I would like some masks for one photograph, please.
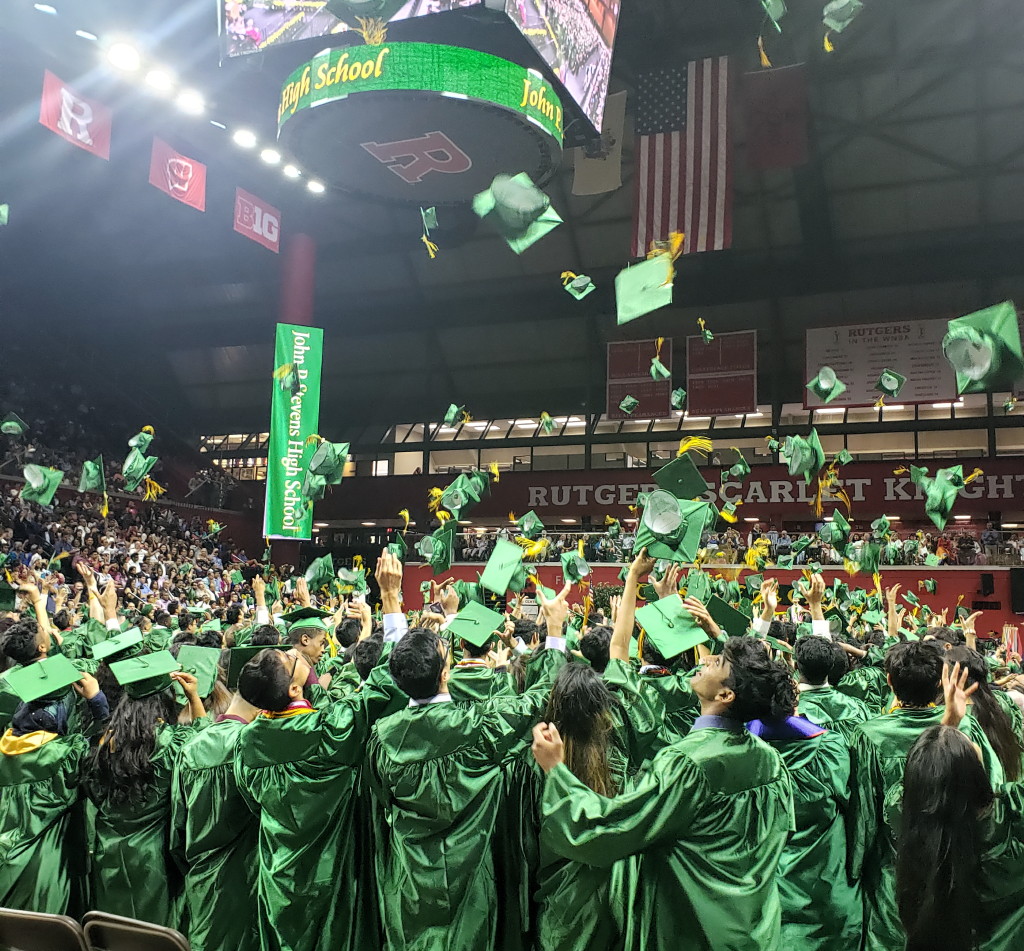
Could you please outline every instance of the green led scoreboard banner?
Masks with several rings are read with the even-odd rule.
[[[490,185],[495,174],[525,172],[542,185],[558,165],[563,133],[563,110],[557,94],[540,73],[482,51],[423,43],[388,43],[377,46],[356,46],[326,50],[295,70],[283,84],[278,111],[279,140],[311,174],[343,190],[382,200],[429,204],[466,201]]]

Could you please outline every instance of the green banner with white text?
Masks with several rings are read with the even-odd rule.
[[[278,323],[276,334],[272,401],[263,535],[268,538],[311,540],[313,518],[312,501],[304,492],[307,472],[306,465],[316,446],[305,443],[308,437],[318,433],[321,380],[323,329]]]

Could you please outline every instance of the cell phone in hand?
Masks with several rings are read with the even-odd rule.
[[[428,612],[439,615],[444,615],[445,613],[443,606],[440,602],[434,602],[429,604],[427,608]]]

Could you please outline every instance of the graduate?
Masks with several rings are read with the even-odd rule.
[[[109,714],[106,699],[93,676],[78,670],[65,658],[58,655],[9,672],[5,679],[22,701],[14,714],[11,726],[0,738],[0,907],[60,915],[85,913],[83,888],[85,871],[82,817],[78,806],[80,768],[88,753],[88,742],[81,733],[68,731],[66,690],[70,687],[85,700],[96,723],[104,724]]]
[[[781,913],[776,874],[791,825],[793,802],[791,782],[780,755],[744,728],[746,720],[786,717],[792,688],[788,670],[769,660],[763,646],[753,639],[729,637],[721,653],[708,658],[691,682],[702,708],[689,735],[661,751],[634,788],[614,798],[603,798],[585,785],[565,766],[565,746],[556,725],[544,722],[534,728],[533,754],[546,775],[541,840],[544,847],[566,858],[605,868],[630,855],[640,856],[639,886],[634,902],[636,930],[627,946],[659,951],[710,951],[724,948],[757,951],[781,949]]]
[[[393,685],[384,665],[377,666],[363,687],[336,700],[321,692],[316,708],[302,695],[313,670],[299,651],[268,648],[256,654],[241,670],[237,688],[245,701],[264,712],[241,732],[235,750],[236,785],[259,822],[257,904],[259,944],[262,951],[334,951],[338,948],[375,947],[377,940],[372,880],[356,863],[369,857],[357,853],[355,805],[359,790],[360,769],[371,727],[378,718],[397,709],[406,700]],[[384,551],[376,570],[385,612],[401,616],[399,603],[402,575],[400,561]]]
[[[565,626],[569,584],[552,600],[538,593],[548,626],[545,648],[531,663],[534,685],[521,695],[500,696],[468,705],[453,703],[448,689],[450,646],[430,630],[416,629],[406,634],[389,656],[389,667],[396,684],[407,695],[406,708],[377,723],[369,753],[372,788],[385,814],[386,840],[378,843],[378,873],[386,946],[393,951],[424,951],[441,947],[466,951],[488,951],[495,946],[497,893],[493,852],[504,795],[503,769],[527,752],[531,728],[543,710],[552,681],[565,660]],[[479,628],[487,636],[504,625],[503,616],[471,603],[450,624],[453,635]],[[493,617],[480,627],[480,610]]]
[[[866,704],[835,689],[829,682],[829,677],[837,662],[837,654],[842,655],[841,649],[829,639],[815,636],[799,637],[794,647],[794,662],[799,676],[798,689],[798,714],[818,725],[837,732],[849,742],[857,725],[871,718],[873,714]]]

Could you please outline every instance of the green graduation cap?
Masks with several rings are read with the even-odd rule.
[[[55,654],[27,665],[12,668],[3,675],[2,680],[23,702],[27,703],[50,696],[61,697],[71,685],[78,682],[82,676],[82,672],[64,654]]]
[[[416,550],[429,564],[434,575],[447,571],[451,566],[455,532],[455,525],[450,521],[442,525],[430,535],[423,538],[414,546]]]
[[[310,607],[297,609],[282,615],[282,620],[287,621],[289,632],[296,629],[301,630],[307,629],[314,631],[328,630],[326,619],[331,616],[330,612]]]
[[[453,587],[459,599],[459,603],[460,609],[470,602],[475,602],[481,605],[485,603],[483,591],[479,583],[465,581],[460,579],[455,581]]]
[[[180,669],[180,664],[168,650],[144,654],[111,663],[110,668],[116,680],[124,687],[127,694],[134,699],[138,699],[155,694],[171,686],[173,682],[169,674]]]
[[[966,483],[963,476],[962,465],[957,465],[947,468],[939,469],[933,478],[925,467],[911,467],[911,480],[922,489],[925,495],[925,512],[938,529],[944,529],[960,490]]]
[[[572,549],[563,553],[561,557],[561,564],[563,575],[566,581],[573,583],[577,583],[581,581],[590,574],[590,567],[576,549]]]
[[[102,454],[93,460],[84,461],[79,481],[78,488],[79,493],[89,492],[106,493],[105,475]]]
[[[834,465],[839,466],[850,464],[853,460],[853,456],[848,450],[844,448],[837,453],[834,458]]]
[[[810,390],[824,403],[829,403],[847,390],[846,385],[839,380],[834,370],[828,366],[823,366],[818,372],[816,376],[806,384],[806,388]]]
[[[896,371],[886,367],[881,373],[874,387],[876,391],[880,392],[885,396],[896,398],[902,390],[907,378]]]
[[[666,658],[674,657],[687,650],[707,642],[708,636],[698,624],[687,609],[679,596],[673,595],[649,603],[636,611],[635,618],[655,647]]]
[[[881,563],[882,545],[873,540],[867,540],[862,544],[860,552],[858,564],[861,571],[871,574],[875,574],[878,570]]]
[[[944,354],[956,373],[957,390],[958,394],[1012,389],[1014,384],[1024,376],[1024,361],[1017,313],[1014,303],[1007,301],[950,321],[942,345]]]
[[[0,226],[6,226],[9,222],[9,203],[4,203],[0,205]]]
[[[29,430],[28,424],[15,413],[12,412],[7,414],[0,422],[0,433],[10,436],[20,436]]]
[[[884,618],[881,612],[874,610],[864,611],[861,619],[866,623],[872,625],[880,625],[884,623]]]
[[[140,431],[128,440],[128,445],[130,449],[136,449],[141,453],[145,453],[149,448],[154,438],[154,431],[152,426],[144,426]]]
[[[649,556],[684,563],[693,562],[700,547],[701,537],[707,526],[707,521],[713,512],[717,516],[713,506],[703,502],[677,499],[673,494],[665,490],[657,490],[647,496],[640,519],[634,547],[635,552],[647,547]]]
[[[763,574],[758,573],[748,575],[744,580],[745,587],[748,593],[752,596],[758,595],[764,580]]]
[[[223,629],[222,623],[217,617],[204,622],[200,627],[200,631],[205,632],[210,632],[221,633]]]
[[[750,474],[751,469],[744,456],[739,450],[735,450],[737,454],[737,461],[727,470],[729,475],[736,479],[740,479]]]
[[[685,579],[686,597],[693,597],[705,604],[712,595],[712,584],[711,580],[705,572],[698,568],[690,568]]]
[[[488,486],[488,478],[486,474],[478,472],[460,474],[442,493],[440,502],[442,507],[451,513],[456,520],[460,518],[462,514],[480,501]]]
[[[137,448],[131,448],[122,465],[122,473],[125,484],[125,490],[130,492],[136,490],[153,468],[159,459],[154,456],[145,456],[143,451]]]
[[[545,526],[541,519],[534,511],[530,511],[517,520],[516,524],[521,534],[525,537],[532,540],[536,538],[545,530]]]
[[[504,539],[498,539],[491,555],[480,578],[480,585],[487,590],[497,595],[503,595],[508,591],[515,576],[521,568],[524,550],[518,545]]]
[[[793,542],[791,550],[795,556],[804,550],[811,544],[812,540],[810,536],[806,536],[800,538]]]
[[[751,618],[735,608],[724,599],[713,595],[707,603],[708,612],[722,630],[726,636],[743,636],[750,626]]]
[[[686,500],[695,499],[704,495],[708,490],[708,486],[704,478],[688,453],[684,453],[653,473],[653,480],[660,488],[670,492],[678,498]]]
[[[466,410],[464,405],[458,405],[451,402],[443,418],[443,424],[446,426],[452,426],[466,415]]]
[[[436,229],[438,226],[436,207],[432,206],[428,208],[420,207],[421,220],[424,233],[429,236],[431,229]]]
[[[639,405],[639,400],[630,395],[626,395],[621,401],[618,408],[623,412],[631,415]]]
[[[607,527],[606,532],[607,536],[613,540],[619,538],[621,534],[621,523],[616,519],[606,516],[606,523]]]
[[[329,584],[335,577],[335,571],[331,554],[327,553],[313,561],[306,570],[304,577],[310,591],[314,591],[325,585]]]
[[[862,0],[829,0],[823,11],[823,25],[840,34],[854,20],[864,6]]]
[[[184,645],[180,648],[177,659],[182,670],[197,677],[198,684],[197,689],[200,697],[208,697],[213,691],[217,679],[221,650],[214,648],[201,647],[192,645]],[[185,696],[182,690],[180,700]],[[178,685],[177,692],[182,689]]]
[[[394,540],[387,545],[387,550],[404,564],[407,556],[408,548],[407,542],[401,532],[395,532],[392,536]]]
[[[577,275],[570,271],[565,271],[562,275],[564,290],[576,299],[581,300],[597,288],[596,286],[588,275]]]
[[[673,389],[670,396],[670,405],[673,410],[681,410],[684,408],[687,394],[685,389],[681,388]]]
[[[17,598],[17,593],[15,588],[0,576],[0,612],[10,612],[14,610]]]
[[[494,637],[496,632],[503,628],[505,619],[503,615],[475,601],[469,601],[447,625],[446,630],[454,638],[460,638],[477,647],[482,647]]]
[[[660,254],[619,271],[615,281],[617,324],[622,325],[672,303],[673,286],[672,281],[673,267],[670,255]]]
[[[937,554],[933,553],[929,553],[925,558],[924,565],[931,567],[939,566],[941,564],[941,560]]]
[[[769,644],[773,649],[787,653],[794,653],[794,648],[786,642],[765,634],[762,639]]]
[[[903,596],[903,600],[912,606],[915,607],[919,606],[920,602],[917,596],[912,592],[907,591]]]
[[[935,594],[937,589],[937,583],[935,579],[924,579],[918,583],[923,590],[931,594]]]
[[[830,632],[833,637],[840,636],[847,630],[848,624],[848,616],[837,608],[832,608],[824,613],[824,618],[829,622],[830,628]]]
[[[551,207],[550,200],[533,182],[528,174],[522,172],[513,176],[502,174],[495,176],[489,188],[475,196],[472,203],[474,212],[496,229],[513,251],[519,255],[560,224],[562,220],[556,211]]]
[[[227,686],[233,690],[237,688],[239,676],[246,663],[264,650],[276,650],[283,651],[289,649],[289,645],[264,645],[260,646],[248,646],[231,648],[228,652]]]
[[[837,548],[844,546],[848,540],[851,529],[851,525],[841,511],[838,508],[834,510],[831,522],[826,522],[819,533],[820,540]]]
[[[349,443],[334,443],[321,439],[314,450],[307,464],[307,471],[312,475],[322,477],[326,485],[336,485],[341,483],[350,445]]]
[[[807,484],[811,483],[824,464],[825,456],[816,429],[812,429],[806,438],[799,436],[787,436],[782,449],[782,454],[788,465],[788,471],[790,475],[802,474]]]
[[[776,566],[781,569],[789,569],[793,567],[794,561],[794,557],[791,553],[790,555],[783,555],[778,557],[776,561]]]
[[[741,595],[740,585],[737,580],[720,577],[715,582],[713,586],[715,595],[722,600],[728,603],[739,602]]]
[[[882,516],[872,522],[871,526],[874,536],[881,539],[888,537],[891,533],[891,523],[887,517]]]
[[[664,365],[657,356],[652,358],[650,369],[651,378],[655,381],[669,379],[672,373]]]
[[[366,578],[366,569],[361,569],[340,567],[336,573],[339,584],[340,594],[364,594],[368,589]]]
[[[62,471],[33,464],[28,464],[23,469],[25,484],[20,494],[22,500],[34,502],[44,506],[50,506],[64,475]]]
[[[785,16],[787,12],[787,8],[784,0],[761,0],[762,6],[766,15],[778,32],[782,32],[780,22]]]

